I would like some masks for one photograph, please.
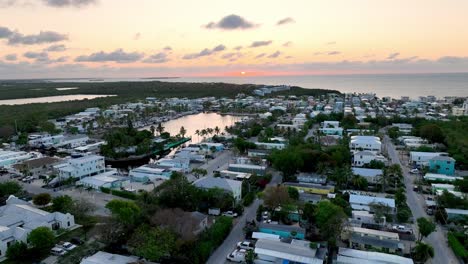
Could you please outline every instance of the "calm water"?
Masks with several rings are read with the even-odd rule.
[[[187,77],[171,79],[162,79],[159,81],[168,82],[220,82],[242,84],[248,83],[255,84],[266,84],[277,85],[281,84],[297,86],[305,88],[317,88],[337,90],[341,92],[369,93],[368,92],[376,93],[378,97],[389,96],[396,98],[403,96],[409,96],[412,98],[431,95],[441,98],[445,96],[468,96],[468,73],[448,73],[446,74],[414,74],[348,75],[318,75],[296,76],[266,76],[252,77],[248,76],[238,77]],[[105,82],[116,81],[154,81],[150,79],[140,79],[136,78],[120,79],[109,78],[101,80]],[[68,81],[88,82],[91,80],[85,79],[78,79]],[[65,82],[68,80],[54,80],[57,82]]]
[[[166,132],[168,132],[172,135],[179,134],[181,128],[183,125],[187,132],[185,137],[192,137],[192,143],[199,143],[203,138],[196,135],[194,131],[210,128],[214,129],[217,125],[221,132],[225,132],[225,127],[233,125],[237,121],[239,121],[242,117],[237,116],[225,115],[220,115],[216,113],[200,113],[198,114],[190,115],[186,116],[173,120],[163,123]],[[146,129],[150,129],[147,126]]]
[[[49,103],[56,102],[71,101],[76,100],[93,99],[103,97],[116,96],[114,95],[94,95],[79,94],[75,95],[70,95],[56,96],[42,97],[32,98],[16,99],[4,100],[0,100],[0,105],[19,105],[37,103]]]

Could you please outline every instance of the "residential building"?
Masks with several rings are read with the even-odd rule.
[[[85,146],[89,140],[89,137],[86,135],[81,135],[83,134],[79,135],[71,135],[65,136],[58,142],[53,145],[53,146],[57,148],[60,147],[71,149],[82,146]]]
[[[255,246],[254,252],[257,256],[256,263],[281,263],[288,264],[286,263],[297,264],[322,264],[324,261],[324,254],[320,254],[321,250],[310,247],[310,242],[308,241],[293,240],[289,243],[270,239],[259,239]]]
[[[400,133],[406,134],[410,134],[412,132],[413,126],[411,124],[401,123],[394,123],[393,122],[392,127],[396,127],[398,128]]]
[[[273,224],[269,223],[259,223],[258,228],[259,226],[259,232],[276,235],[278,235],[282,238],[304,239],[305,237],[306,230],[303,228],[298,226],[292,225]]]
[[[340,127],[339,122],[340,121],[324,121],[322,125],[322,128],[319,129],[323,134],[328,135],[342,136],[343,134],[343,128]]]
[[[364,195],[351,194],[349,200],[349,202],[353,210],[363,210],[367,211],[372,212],[371,205],[374,204],[379,204],[383,205],[388,206],[391,211],[394,212],[395,210],[395,200],[391,198],[378,197],[374,196]]]
[[[464,224],[468,223],[468,210],[458,209],[445,208],[445,210],[447,214],[447,220],[450,222],[456,222],[460,221],[466,223]]]
[[[192,220],[194,225],[194,229],[193,233],[196,235],[201,233],[202,232],[207,228],[208,228],[208,216],[200,212],[196,211],[190,213],[190,217]]]
[[[106,168],[105,167],[105,160],[103,156],[93,155],[85,156],[79,158],[69,159],[66,163],[54,166],[58,170],[58,174],[60,178],[68,178],[72,177],[81,179],[85,177],[92,176],[105,172]]]
[[[265,149],[249,149],[248,152],[248,157],[255,157],[262,158],[266,158],[271,154],[271,150]]]
[[[83,258],[80,263],[81,264],[101,264],[105,263],[112,264],[121,264],[138,263],[140,260],[140,258],[133,256],[126,256],[115,254],[113,254],[101,251],[98,251],[98,252],[91,256]]]
[[[367,151],[358,151],[353,154],[353,160],[352,165],[355,166],[360,167],[364,166],[368,164],[372,161],[374,160],[376,161],[380,161],[385,163],[387,161],[385,157],[381,155],[378,155],[373,152],[369,151],[365,150]]]
[[[11,195],[7,200],[5,205],[0,207],[0,261],[4,260],[5,258],[8,246],[9,246],[17,241],[27,242],[27,237],[30,232],[38,227],[47,227],[53,230],[66,229],[70,229],[75,227],[74,216],[69,213],[65,214],[58,212],[51,213],[35,208],[29,203]]]
[[[91,188],[97,190],[98,190],[102,187],[103,188],[118,189],[122,187],[122,183],[127,180],[123,179],[125,178],[119,177],[117,176],[117,172],[116,170],[112,170],[100,174],[95,176],[86,177],[77,182],[78,185],[81,185],[87,188]]]
[[[375,224],[375,215],[367,211],[361,210],[353,210],[352,213],[352,218],[353,222],[361,224],[363,223],[370,224]]]
[[[33,154],[22,151],[5,151],[0,149],[0,167],[9,167],[17,163],[33,158]]]
[[[338,251],[336,264],[397,264],[412,264],[414,263],[412,259],[403,257],[397,255],[378,252],[372,252],[340,247]]]
[[[49,174],[54,170],[53,165],[60,161],[59,160],[58,158],[46,157],[42,157],[42,158],[27,160],[17,164],[13,165],[14,166],[12,167],[18,171],[22,172],[31,176],[37,177],[42,175]]]
[[[248,179],[252,176],[251,175],[250,173],[237,172],[225,170],[221,170],[223,171],[220,171],[220,175],[222,178],[226,178],[236,180],[241,180]]]
[[[221,178],[209,177],[203,177],[193,182],[193,185],[199,188],[204,189],[208,189],[219,188],[227,192],[232,194],[232,195],[236,201],[241,201],[242,182],[240,181],[233,180]]]
[[[259,142],[255,142],[255,145],[260,149],[272,150],[275,149],[281,150],[285,148],[286,146],[286,144],[282,143],[271,143]]]
[[[452,109],[452,114],[455,116],[461,116],[468,115],[468,100],[466,100],[461,107],[455,106]]]
[[[452,158],[447,156],[438,156],[431,158],[429,161],[429,170],[438,174],[453,175],[455,174],[455,159]]]
[[[334,192],[334,186],[328,185],[317,184],[309,183],[300,183],[290,182],[286,182],[282,184],[285,186],[290,187],[297,189],[300,192],[305,192],[313,194],[326,195]]]
[[[186,158],[177,157],[172,159],[170,158],[163,158],[156,161],[156,164],[162,166],[166,166],[168,167],[181,169],[182,171],[186,173],[190,171],[190,159]]]
[[[439,152],[419,152],[411,151],[410,154],[410,162],[415,166],[429,166],[429,160],[430,160],[435,157],[442,156],[448,156],[448,154],[447,153]]]
[[[427,181],[438,181],[449,182],[453,182],[457,180],[463,180],[463,177],[448,176],[446,175],[441,174],[427,173],[426,175],[425,173],[424,179]]]
[[[136,181],[141,182],[153,181],[157,179],[162,179],[164,180],[169,179],[172,174],[173,170],[168,167],[160,166],[151,164],[147,164],[130,170],[129,175],[132,179]]]
[[[350,150],[359,151],[369,151],[374,153],[377,154],[381,152],[381,148],[382,144],[380,140],[380,138],[373,136],[352,136],[349,145]]]
[[[261,176],[265,175],[266,171],[266,167],[261,165],[247,164],[229,164],[228,169],[229,171],[240,172],[255,174]]]
[[[354,175],[360,176],[364,178],[370,183],[377,183],[383,174],[383,171],[380,169],[372,169],[364,168],[352,167],[352,171]]]

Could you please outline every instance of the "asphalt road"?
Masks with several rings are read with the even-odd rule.
[[[215,159],[210,160],[206,163],[199,167],[207,170],[207,176],[213,176],[213,172],[216,170],[227,169],[227,166],[231,161],[234,155],[232,151],[230,150],[224,150],[223,152],[218,155]]]
[[[263,200],[256,199],[251,206],[245,208],[243,215],[237,219],[235,224],[227,238],[224,241],[215,251],[210,257],[206,264],[216,264],[229,263],[226,259],[227,255],[231,253],[235,249],[237,242],[245,240],[245,237],[243,229],[247,221],[251,221],[256,218],[256,212],[259,206],[263,204]],[[274,174],[271,182],[267,185],[272,186],[276,185],[281,182],[281,176],[278,174]]]
[[[383,142],[386,146],[390,161],[394,164],[399,164],[401,167],[404,175],[404,179],[406,188],[407,202],[413,214],[413,218],[415,219],[422,217],[428,217],[425,211],[425,202],[423,196],[413,191],[414,179],[409,172],[409,168],[403,165],[395,148],[389,137],[386,135]],[[428,237],[423,240],[433,246],[435,254],[433,259],[429,259],[427,263],[440,264],[453,264],[460,263],[447,243],[447,238],[442,226],[438,225],[436,231],[434,232]],[[417,233],[417,225],[415,225],[415,233]]]

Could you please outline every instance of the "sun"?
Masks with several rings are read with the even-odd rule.
[[[247,73],[243,71],[239,73],[242,75],[245,75]]]

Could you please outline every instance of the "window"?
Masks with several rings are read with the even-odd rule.
[[[70,226],[70,222],[68,220],[67,224],[68,228]]]

